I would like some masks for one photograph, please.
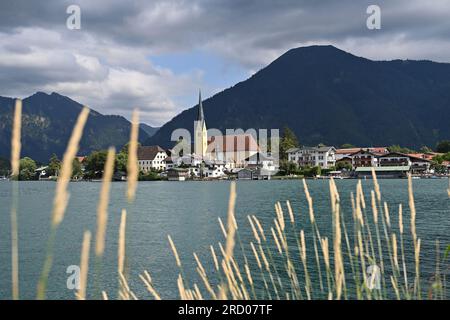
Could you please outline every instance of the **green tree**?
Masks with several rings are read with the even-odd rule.
[[[126,173],[127,171],[128,152],[124,152],[122,148],[122,151],[116,155],[115,166],[115,171],[118,171]]]
[[[57,154],[53,154],[49,160],[48,169],[47,168],[49,175],[53,176],[57,176],[60,170],[61,166],[61,162],[56,155]]]
[[[74,179],[78,179],[82,178],[83,174],[82,167],[80,162],[77,157],[73,160],[73,164],[72,177]]]
[[[400,145],[392,145],[387,148],[389,152],[394,152],[406,154],[411,153],[416,153],[416,151],[405,147],[401,147]]]
[[[442,140],[444,141],[440,141],[436,146],[436,152],[442,153],[446,153],[450,152],[450,140]]]
[[[89,154],[85,160],[85,174],[86,178],[92,179],[95,178],[100,178],[102,175],[107,156],[107,151],[103,150],[99,151],[93,151],[90,155]]]
[[[299,147],[299,143],[297,138],[295,134],[289,127],[285,126],[283,130],[283,134],[280,140],[279,150],[280,154],[280,156],[282,160],[287,159],[287,155],[286,151],[290,149],[291,148]]]
[[[352,170],[352,165],[350,163],[346,162],[337,162],[336,167],[337,170],[342,170],[344,169],[349,171]]]
[[[10,162],[9,160],[4,158],[0,158],[0,176],[8,176],[9,174],[11,169]]]
[[[345,143],[341,145],[340,148],[345,149],[355,148],[356,147],[352,144],[348,143]]]
[[[20,168],[19,175],[19,180],[33,180],[36,178],[36,174],[35,170],[37,169],[37,166],[34,160],[28,157],[23,157],[25,158],[20,159],[19,168]]]
[[[427,146],[423,146],[420,148],[420,152],[425,153],[431,153],[432,151],[432,149]]]

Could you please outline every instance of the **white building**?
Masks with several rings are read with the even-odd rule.
[[[287,150],[288,157],[288,161],[296,163],[301,166],[320,167],[326,169],[335,166],[336,161],[335,154],[336,149],[331,146],[318,146],[316,147],[310,147],[292,148]]]
[[[167,158],[167,154],[164,149],[158,146],[143,146],[138,148],[138,158],[139,170],[145,172],[149,172],[147,171],[154,170],[161,171],[166,169],[166,164],[165,159]]]

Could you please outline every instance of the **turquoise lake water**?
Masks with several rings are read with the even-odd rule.
[[[171,235],[178,249],[185,271],[185,276],[190,280],[198,280],[195,274],[195,262],[192,253],[197,253],[208,271],[212,271],[213,267],[209,246],[224,242],[217,218],[222,217],[225,222],[228,201],[229,181],[211,182],[140,182],[135,203],[129,207],[124,196],[126,183],[112,183],[105,254],[101,268],[97,270],[98,280],[90,282],[88,296],[95,299],[96,288],[101,288],[114,298],[117,291],[117,242],[121,208],[128,208],[127,235],[127,271],[131,288],[141,299],[150,297],[137,276],[146,269],[151,273],[155,286],[163,298],[178,298],[176,280],[179,272],[167,241],[167,234]],[[36,293],[36,286],[44,261],[55,183],[49,182],[20,182],[19,220],[20,298],[34,299]],[[67,212],[58,232],[47,296],[52,299],[74,299],[74,291],[68,289],[66,267],[79,264],[83,231],[90,230],[95,237],[96,221],[96,212],[100,183],[70,183],[71,196]],[[242,243],[248,243],[252,237],[246,218],[247,214],[254,214],[267,226],[271,225],[275,216],[274,205],[276,201],[290,200],[297,217],[298,228],[310,229],[307,219],[307,206],[301,181],[237,181],[238,194],[236,212]],[[439,240],[442,246],[450,244],[450,200],[447,194],[448,180],[444,179],[413,180],[417,210],[417,232],[422,241],[421,265],[424,282],[433,274],[436,260],[435,240]],[[0,182],[0,299],[11,298],[10,227],[10,213],[12,182]],[[405,228],[409,226],[409,214],[407,196],[407,180],[380,180],[383,198],[389,205],[392,223],[396,228],[398,221],[397,209],[400,202],[404,205]],[[328,181],[310,180],[308,184],[313,197],[317,221],[323,235],[331,235],[331,219]],[[347,221],[351,220],[350,192],[355,190],[357,180],[337,180],[337,184],[342,200],[342,205]],[[368,180],[362,182],[368,204],[372,181]],[[88,273],[91,281],[95,275],[93,266]],[[407,260],[412,259],[412,253],[408,247]]]

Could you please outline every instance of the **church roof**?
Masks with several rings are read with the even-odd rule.
[[[197,121],[203,121],[205,120],[204,115],[203,108],[202,104],[201,91],[199,91],[199,102]]]
[[[249,151],[255,151],[255,152],[259,151],[259,147],[254,137],[250,134],[233,135],[212,136],[208,143],[208,150],[220,152],[226,152]]]
[[[138,158],[138,160],[154,160],[156,156],[159,152],[164,152],[166,151],[159,146],[155,145],[156,146],[145,146],[139,147],[137,152]]]

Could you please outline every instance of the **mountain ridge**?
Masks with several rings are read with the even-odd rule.
[[[348,143],[359,145],[384,145],[399,144],[417,149],[424,145],[433,146],[440,140],[450,138],[450,129],[444,119],[450,118],[450,64],[434,62],[427,60],[405,60],[375,61],[354,55],[329,45],[294,48],[288,51],[249,78],[207,99],[203,103],[207,127],[220,129],[224,133],[226,128],[254,128],[281,129],[285,126],[292,128],[302,144],[312,145],[322,143],[337,145]],[[148,139],[144,144],[157,144],[169,148],[173,142],[169,141],[171,133],[175,128],[185,128],[192,132],[196,105],[180,113],[160,128],[156,134]]]
[[[40,162],[46,162],[54,152],[59,158],[63,155],[74,125],[83,105],[67,97],[54,92],[50,94],[39,91],[23,100],[22,129],[22,157],[28,156]],[[122,116],[114,115],[104,115],[91,109],[80,144],[79,155],[85,155],[94,150],[104,149],[110,146],[114,146],[119,149],[128,142],[131,123]],[[10,153],[11,127],[15,98],[0,97],[0,157],[9,158]],[[141,128],[139,132],[140,141],[145,141],[149,136]]]

